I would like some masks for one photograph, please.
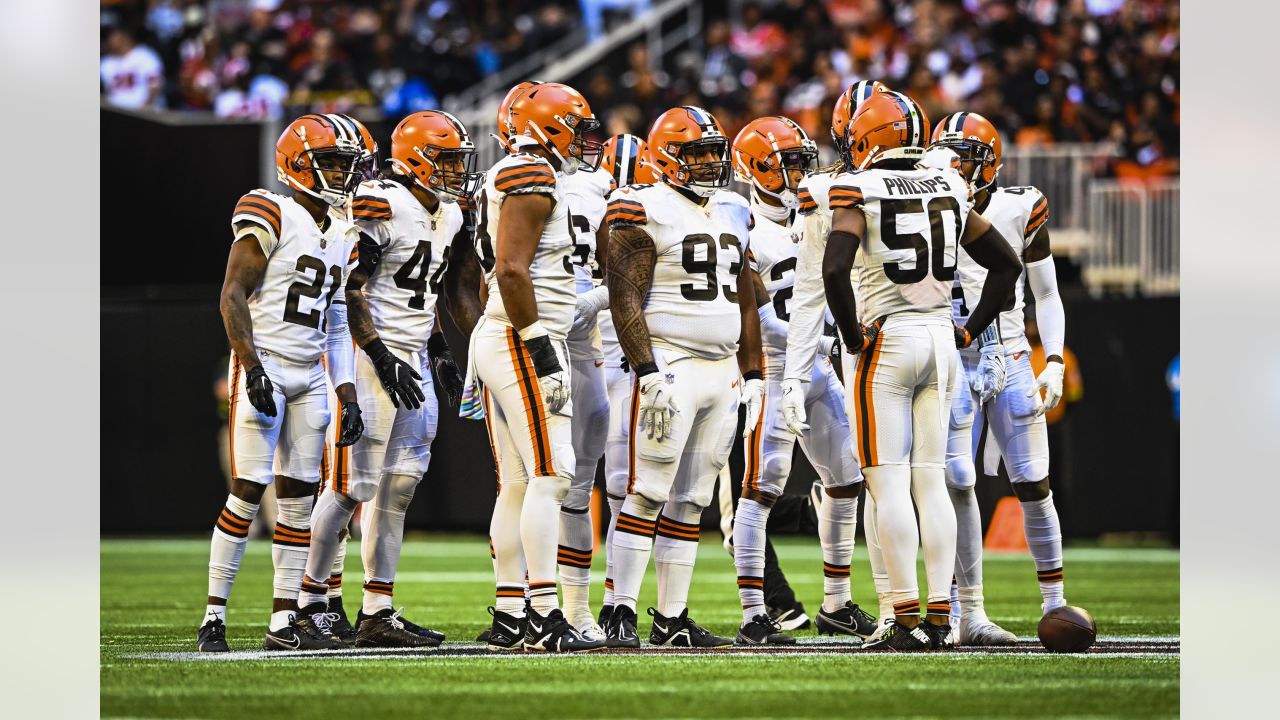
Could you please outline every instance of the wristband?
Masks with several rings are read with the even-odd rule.
[[[561,367],[550,338],[545,334],[522,341],[533,361],[536,376],[540,378],[561,371]]]
[[[435,333],[430,336],[427,344],[427,348],[430,355],[438,355],[448,351],[449,347],[444,337],[443,333]]]
[[[544,327],[539,320],[535,320],[534,322],[518,331],[520,338],[527,343],[531,340],[539,338],[546,337],[548,334]]]
[[[744,382],[748,382],[752,380],[762,380],[763,376],[762,371],[758,370],[750,370],[742,375]]]
[[[658,368],[655,362],[649,362],[636,366],[635,370],[637,377],[643,377],[658,372]]]
[[[376,364],[391,353],[380,338],[375,338],[363,346],[363,349]]]
[[[979,335],[978,342],[979,348],[985,348],[991,345],[995,345],[1000,344],[1001,340],[999,334],[998,321],[992,323]]]

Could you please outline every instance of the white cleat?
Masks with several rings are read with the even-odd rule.
[[[1017,644],[1017,637],[1012,633],[1002,628],[983,615],[973,615],[962,616],[958,629],[952,631],[956,636],[956,644],[963,646],[1008,646]]]
[[[606,634],[602,628],[593,620],[588,618],[581,624],[574,624],[575,628],[584,639],[593,641],[606,639]]]
[[[880,640],[885,636],[894,625],[894,617],[891,615],[878,619],[876,630],[864,640],[864,646]]]

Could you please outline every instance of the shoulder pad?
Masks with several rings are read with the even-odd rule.
[[[276,238],[280,237],[282,229],[282,212],[280,204],[280,196],[261,189],[255,189],[241,197],[234,208],[232,223],[243,221],[252,222],[265,228]]]
[[[556,175],[549,162],[544,159],[528,154],[520,154],[507,157],[493,168],[494,189],[502,193],[549,192],[554,192],[556,185]]]
[[[392,217],[392,209],[387,190],[376,183],[370,182],[361,185],[352,201],[352,218],[358,221],[373,222],[389,221]]]

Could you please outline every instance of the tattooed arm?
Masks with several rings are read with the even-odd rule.
[[[483,280],[478,258],[473,250],[470,231],[465,227],[454,236],[448,263],[444,277],[444,305],[455,325],[463,335],[469,337],[483,311],[480,295]]]
[[[220,299],[220,309],[229,342],[235,355],[248,370],[260,364],[253,339],[252,319],[247,300],[256,288],[267,266],[267,257],[257,236],[264,231],[256,230],[252,223],[240,223],[236,228],[238,238],[232,246]]]
[[[607,251],[610,310],[621,347],[631,367],[638,370],[654,364],[650,335],[644,315],[643,305],[651,285],[656,259],[656,249],[653,239],[639,226],[621,225],[610,229],[610,246]]]

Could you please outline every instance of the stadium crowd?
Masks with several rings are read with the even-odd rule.
[[[914,96],[932,118],[963,108],[987,115],[1014,145],[1111,141],[1120,151],[1120,163],[1141,174],[1176,174],[1179,145],[1179,4],[1172,0],[779,0],[775,2],[707,4],[701,47],[654,58],[639,43],[597,65],[588,77],[575,79],[612,131],[645,132],[647,120],[674,103],[699,104],[716,114],[731,135],[752,117],[780,112],[800,122],[819,142],[829,142],[823,124],[838,93],[856,79],[875,78]],[[278,117],[306,108],[376,117],[440,106],[441,99],[576,31],[593,37],[600,33],[602,10],[619,20],[650,5],[647,1],[412,0],[105,0],[101,7],[103,92],[107,102],[124,106],[214,111],[225,117]]]

